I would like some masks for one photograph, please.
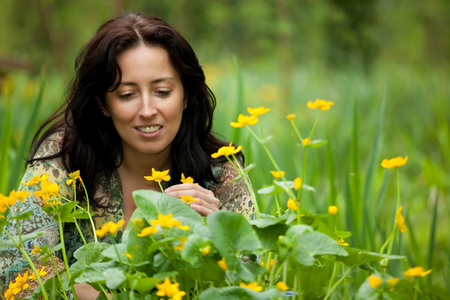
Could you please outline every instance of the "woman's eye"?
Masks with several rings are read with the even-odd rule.
[[[131,93],[122,93],[124,94],[119,94],[119,99],[123,99],[124,100],[129,99],[134,95]]]
[[[154,93],[159,97],[168,97],[170,95],[171,91],[169,90],[158,90]]]

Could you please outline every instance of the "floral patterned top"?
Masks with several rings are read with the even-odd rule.
[[[205,183],[206,188],[212,191],[220,201],[220,210],[239,212],[249,219],[256,219],[256,212],[248,189],[243,179],[233,181],[239,174],[229,162],[211,166],[214,176],[219,179],[219,183]],[[31,211],[32,215],[30,219],[20,222],[22,236],[42,233],[38,236],[24,242],[24,248],[29,254],[34,248],[35,244],[41,247],[47,244],[50,250],[60,243],[60,237],[58,223],[49,215],[42,210],[44,202],[42,198],[34,196],[33,192],[22,204],[19,200],[12,209],[13,213],[17,213],[19,201],[21,213]],[[103,173],[98,174],[98,181],[97,190],[94,197],[104,208],[90,208],[95,213],[93,218],[95,227],[99,229],[103,224],[109,221],[116,222],[124,218],[124,210],[121,181],[117,169],[110,177]],[[60,184],[60,195],[69,199],[73,198],[72,186],[65,183],[69,177],[61,158],[56,158],[36,162],[28,167],[23,178],[22,182],[28,182],[32,177],[48,174],[48,181]],[[23,274],[29,266],[27,262],[15,246],[3,249],[0,248],[0,291],[5,290],[9,282],[15,278],[19,272]],[[75,223],[64,223],[64,238],[69,264],[74,262],[73,254],[83,243],[76,227]],[[59,132],[52,135],[42,143],[36,154],[36,157],[48,156],[57,153],[61,148],[63,134]],[[78,224],[88,242],[94,241],[93,233],[88,224],[88,220],[79,220]],[[17,235],[17,226],[15,222],[5,228],[12,236]],[[17,189],[35,192],[36,186],[22,185]],[[51,259],[47,261],[49,273],[44,278],[52,276]],[[32,255],[32,259],[36,262],[38,268],[41,264],[38,255]],[[0,240],[9,241],[8,236],[2,231]],[[58,261],[59,268],[63,266],[62,261]],[[86,202],[79,204],[86,207]],[[105,241],[108,237],[99,240]]]

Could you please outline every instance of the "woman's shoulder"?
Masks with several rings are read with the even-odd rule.
[[[46,138],[42,141],[34,155],[34,159],[42,157],[52,156],[60,152],[61,152],[64,138],[64,132],[63,130],[59,130],[52,133]]]

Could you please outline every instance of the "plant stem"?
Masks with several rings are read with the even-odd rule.
[[[342,281],[343,281],[350,271],[351,269],[352,268],[348,268],[342,275],[342,276],[333,286],[328,292],[324,299],[325,300],[329,299],[332,293],[341,282]]]
[[[242,177],[249,191],[254,205],[255,205],[255,209],[256,213],[258,219],[260,219],[260,212],[258,203],[253,188],[250,183],[240,163],[239,163],[234,155],[232,155],[234,162],[227,156],[226,157],[227,159],[232,165],[239,173]]]
[[[386,259],[383,260],[381,266],[385,272],[389,262],[389,256],[390,256],[395,238],[396,228],[396,218],[395,220],[396,215],[394,215],[393,228],[391,233],[388,238],[388,239],[382,247],[380,251],[381,253],[382,254],[388,242],[389,242],[388,250]],[[396,214],[400,206],[401,199],[400,186],[399,172],[399,168],[396,168],[396,177],[397,193],[397,197],[395,213]]]
[[[269,158],[269,159],[273,165],[277,172],[278,172],[281,170],[273,157],[270,151],[262,140],[256,136],[256,135],[250,127],[246,126],[247,129],[262,146]],[[291,189],[287,184],[287,180],[286,182],[285,176],[283,176],[281,177],[285,185],[286,189],[286,191],[291,198],[295,200],[295,196]]]
[[[23,255],[32,269],[34,273],[36,276],[36,280],[37,280],[42,291],[42,294],[45,300],[49,299],[43,283],[41,278],[34,264],[29,256],[24,249],[22,244],[18,244],[14,239],[9,233],[7,230],[3,230],[13,242],[18,249]],[[18,221],[17,219],[17,223],[19,223]]]
[[[94,241],[97,242],[97,236],[95,232],[95,227],[94,222],[91,215],[90,210],[90,203],[88,194],[85,186],[83,181],[81,181],[83,187],[85,192],[86,197],[87,209],[93,233]]]
[[[57,214],[58,220],[58,224],[60,236],[60,238],[62,246],[62,251],[63,259],[65,267],[69,281],[70,281],[71,277],[66,251],[65,246],[64,235],[62,225],[61,217],[59,213]],[[71,288],[74,298],[77,299],[76,292],[74,286],[71,286]]]
[[[82,232],[80,227],[79,226],[76,218],[73,218],[75,224],[82,240],[86,248],[87,249],[88,249],[88,245]]]

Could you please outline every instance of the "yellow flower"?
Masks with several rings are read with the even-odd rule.
[[[239,114],[237,122],[231,122],[230,125],[235,128],[241,128],[246,125],[255,125],[258,121],[257,117],[252,115],[253,116],[248,116],[241,114]]]
[[[40,182],[41,181],[46,180],[49,176],[49,174],[44,174],[41,176],[37,175],[33,177],[27,182],[23,182],[20,184],[25,185],[34,185]]]
[[[187,238],[183,236],[180,241],[180,244],[176,246],[173,247],[175,250],[182,251],[184,246],[185,241],[186,243]]]
[[[369,275],[368,281],[371,287],[375,289],[381,286],[382,284],[382,279],[380,277],[371,275],[370,277]]]
[[[152,226],[148,226],[148,227],[142,229],[141,231],[142,232],[136,235],[139,237],[143,237],[154,234],[159,230],[157,228]]]
[[[135,218],[137,219],[133,219],[131,220],[134,225],[136,229],[143,227],[145,224],[144,220],[140,218]]]
[[[131,260],[133,256],[129,253],[128,252],[124,252],[124,255]]]
[[[286,116],[287,119],[291,121],[294,121],[296,116],[295,114],[290,114]]]
[[[302,186],[302,179],[299,177],[298,177],[294,179],[294,190],[296,190],[296,191],[300,189]]]
[[[307,106],[308,108],[312,109],[316,109],[318,108],[323,111],[329,110],[332,105],[334,105],[334,102],[320,99],[316,99],[315,102],[308,101]]]
[[[277,262],[278,261],[273,260],[275,259],[270,259],[268,269],[269,270],[272,268],[273,264]]]
[[[198,185],[198,183],[194,183],[194,179],[191,177],[189,177],[185,178],[185,176],[182,172],[181,177],[181,182],[184,183],[192,183]]]
[[[339,245],[344,246],[349,246],[349,244],[348,243],[344,241],[345,240],[339,237],[337,242],[338,242]]]
[[[181,195],[181,199],[182,201],[187,203],[188,205],[192,203],[192,202],[196,202],[200,200],[196,199],[195,199],[191,196],[185,195]]]
[[[62,202],[57,200],[44,200],[44,206],[51,206],[62,205]]]
[[[395,285],[399,282],[399,278],[389,278],[391,279],[387,279],[387,282],[390,288],[389,291],[391,292],[395,291],[394,290]]]
[[[253,283],[246,284],[244,283],[240,283],[240,287],[242,287],[247,288],[256,292],[259,292],[263,290],[262,286],[259,286],[257,282],[253,282]]]
[[[71,173],[69,173],[69,175],[70,179],[66,180],[66,184],[69,185],[71,185],[73,183],[75,186],[76,180],[80,180],[81,182],[80,172],[79,170]]]
[[[211,154],[212,159],[213,158],[217,158],[221,156],[228,156],[233,155],[241,151],[242,147],[243,146],[238,146],[236,149],[230,142],[229,146],[224,146],[219,149],[216,153]]]
[[[252,116],[257,117],[266,113],[270,111],[270,109],[263,106],[260,107],[256,108],[254,108],[248,107],[247,109],[248,113]]]
[[[281,291],[285,291],[289,289],[289,288],[284,282],[281,281],[277,282],[276,287],[276,288]]]
[[[154,181],[159,183],[162,181],[169,181],[170,179],[170,175],[168,175],[169,171],[170,170],[160,171],[155,171],[154,167],[153,169],[152,167],[152,175],[150,176],[144,176],[145,179],[149,181]]]
[[[35,243],[34,248],[31,252],[32,254],[36,254],[40,252],[40,247],[36,244]]]
[[[52,198],[56,198],[60,196],[59,195],[60,185],[51,182],[47,180],[42,180],[40,183],[41,189],[40,191],[36,191],[32,194],[38,197],[40,197],[45,201],[47,201]]]
[[[189,226],[182,226],[180,222],[180,221],[177,220],[172,218],[174,214],[170,213],[166,216],[161,213],[158,214],[158,219],[156,220],[150,220],[151,225],[154,226],[159,225],[163,228],[167,228],[178,227],[178,228],[186,231],[189,230]]]
[[[101,229],[95,231],[95,233],[98,235],[96,236],[102,237],[106,235],[108,233],[112,234],[116,233],[117,230],[124,225],[124,221],[123,219],[119,221],[118,220],[117,224],[111,221],[109,221],[106,223],[102,225]]]
[[[46,267],[45,266],[43,267],[39,270],[38,268],[37,271],[40,277],[42,277],[46,275],[48,273],[45,271],[44,270]],[[30,281],[33,281],[37,279],[37,277],[35,273],[34,273],[29,277]]]
[[[328,209],[328,211],[331,216],[335,216],[338,212],[338,210],[337,206],[329,206]]]
[[[402,217],[401,212],[403,208],[401,205],[396,213],[395,217],[397,225],[400,231],[401,232],[403,233],[407,231],[407,229],[405,225],[404,226],[405,221],[403,215]]]
[[[170,280],[167,276],[162,284],[155,284],[158,289],[156,293],[157,296],[162,297],[164,296],[171,297],[170,299],[177,300],[183,298],[181,297],[187,294],[183,291],[179,291],[178,286],[179,288],[179,283],[177,283],[171,284]]]
[[[302,141],[302,144],[305,146],[309,146],[307,145],[311,144],[312,141],[308,138],[304,138]]]
[[[12,206],[17,200],[18,199],[12,199],[9,197],[5,196],[1,194],[0,195],[0,212],[3,213],[8,209],[8,207]]]
[[[32,192],[28,192],[24,190],[21,190],[17,192],[14,190],[12,190],[9,195],[10,201],[16,202],[14,201],[20,200],[21,202],[25,202],[25,198],[32,194],[30,193]]]
[[[282,177],[286,174],[285,173],[284,171],[270,171],[270,172],[274,178],[278,178],[277,179]]]
[[[4,296],[5,300],[14,300],[14,295],[18,294],[19,293],[21,289],[20,288],[18,289],[16,288],[16,284],[12,282],[10,282],[7,290],[5,291]]]
[[[265,267],[265,261],[264,263],[261,259],[260,264],[260,266],[263,267]]]
[[[298,205],[296,204],[295,200],[291,199],[290,197],[287,203],[287,207],[292,210],[296,210],[298,209]]]
[[[219,261],[217,261],[218,264],[220,268],[221,268],[225,271],[229,270],[228,269],[225,258],[224,257]]]
[[[14,300],[14,291],[15,285],[11,282],[8,289],[5,291],[4,296],[5,300]]]
[[[391,159],[383,159],[382,163],[381,161],[381,166],[384,168],[389,169],[403,166],[404,165],[405,165],[408,160],[408,156],[407,156],[404,158],[403,158],[399,156]]]
[[[424,271],[424,270],[422,267],[419,266],[412,268],[410,268],[402,274],[409,278],[414,277],[423,277],[431,273],[432,270],[430,268],[428,271]]]
[[[16,291],[18,289],[26,290],[29,286],[28,282],[27,284],[29,274],[27,270],[22,277],[20,274],[19,274],[16,279],[15,283],[15,287]]]
[[[208,245],[204,247],[199,249],[199,250],[203,255],[207,255],[209,254],[211,250],[211,246],[209,245]]]

